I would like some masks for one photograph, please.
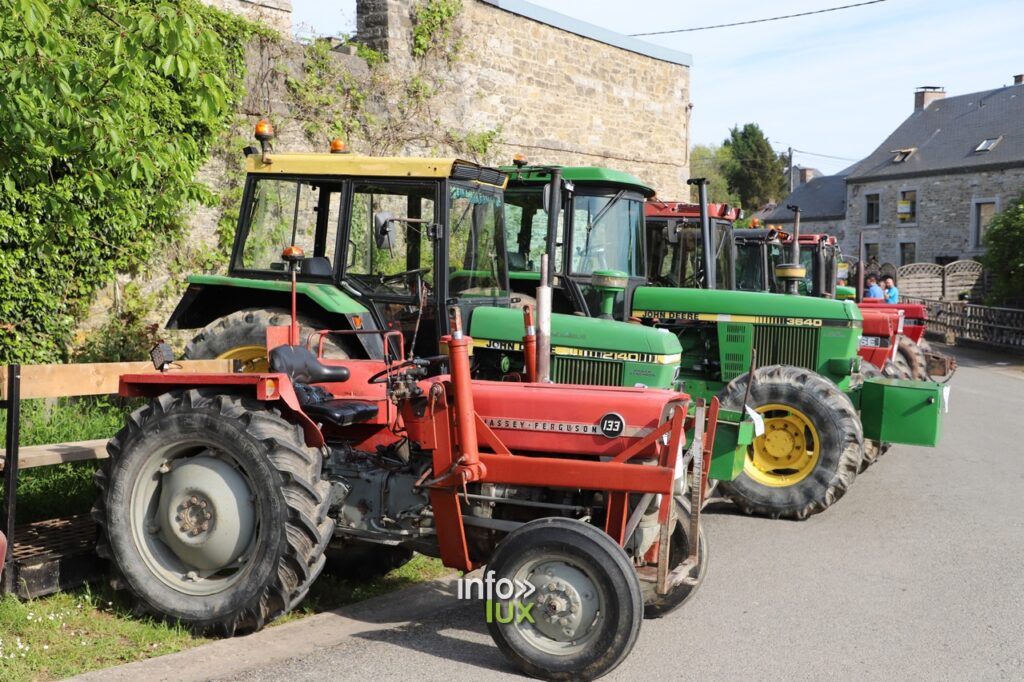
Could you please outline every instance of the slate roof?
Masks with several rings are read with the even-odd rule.
[[[955,172],[973,172],[985,169],[1024,165],[1024,85],[1014,85],[1002,88],[936,100],[923,110],[914,112],[870,155],[858,164],[848,177],[850,182]],[[916,148],[913,154],[902,163],[895,163],[893,150]],[[978,152],[974,151],[984,139],[1002,138],[990,151]]]
[[[787,205],[798,205],[801,210],[801,220],[841,219],[845,217],[846,209],[846,174],[817,177],[799,186],[771,212],[762,219],[767,223],[792,223],[794,218],[794,213],[787,209]]]

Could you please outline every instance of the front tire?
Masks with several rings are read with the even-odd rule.
[[[132,593],[139,611],[189,626],[196,632],[230,636],[257,630],[301,601],[324,565],[323,552],[333,533],[334,521],[328,517],[329,484],[320,478],[321,454],[305,445],[301,430],[261,403],[249,398],[200,389],[163,394],[131,415],[127,424],[108,444],[109,459],[95,476],[101,493],[92,514],[101,529],[98,553],[111,561],[115,587]]]
[[[774,365],[757,369],[747,404],[762,415],[765,421],[765,434],[757,437],[749,447],[743,472],[734,481],[720,481],[722,492],[747,513],[779,518],[803,519],[822,511],[842,497],[855,478],[862,457],[863,433],[860,421],[850,400],[834,384],[812,371],[792,366]],[[718,395],[723,409],[742,411],[749,373],[731,381]]]
[[[708,563],[707,543],[703,525],[699,527],[698,565],[689,572],[695,578],[696,584],[680,583],[664,595],[657,594],[655,583],[645,581],[641,582],[641,588],[644,598],[644,618],[660,618],[678,609],[691,599],[702,583],[707,571]],[[689,551],[690,521],[689,500],[682,501],[677,497],[675,501],[675,517],[676,523],[671,536],[669,572],[674,569],[688,558]]]
[[[531,615],[534,621],[502,623],[495,618],[489,619],[488,628],[498,647],[520,669],[531,676],[552,680],[592,680],[607,674],[624,660],[635,644],[642,623],[643,599],[638,579],[625,551],[604,532],[586,523],[561,517],[534,520],[514,530],[498,546],[487,566],[495,579],[503,578],[530,582],[536,590],[524,600],[533,604]]]

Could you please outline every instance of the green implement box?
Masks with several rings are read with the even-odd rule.
[[[884,442],[928,446],[934,447],[937,443],[941,429],[942,413],[947,411],[949,387],[933,382],[878,378],[871,378],[864,382],[860,403],[864,437]]]
[[[708,476],[711,479],[732,481],[742,472],[745,463],[748,447],[754,440],[754,424],[741,413],[721,409],[716,430],[715,439]]]

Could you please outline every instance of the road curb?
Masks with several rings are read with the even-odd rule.
[[[457,575],[447,577],[370,599],[332,611],[318,614],[292,623],[266,629],[248,636],[221,640],[176,653],[105,669],[93,671],[71,678],[71,682],[136,682],[141,679],[150,682],[196,682],[233,677],[249,670],[285,660],[310,654],[339,644],[356,634],[389,629],[458,606],[454,598]]]

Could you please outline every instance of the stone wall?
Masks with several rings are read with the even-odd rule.
[[[458,24],[462,48],[452,76],[458,81],[458,96],[450,102],[446,124],[473,130],[501,128],[500,142],[490,162],[508,163],[514,154],[523,153],[534,163],[607,166],[633,173],[656,188],[661,197],[687,199],[689,195],[689,66],[645,55],[514,13],[480,0],[465,0]],[[357,4],[358,40],[386,53],[393,64],[409,63],[414,0],[360,0]]]
[[[900,243],[915,243],[916,262],[934,262],[937,257],[960,259],[977,258],[983,251],[974,241],[974,206],[976,201],[995,201],[998,212],[1024,189],[1024,168],[1007,169],[966,174],[954,174],[847,184],[847,212],[842,247],[845,252],[856,253],[859,235],[863,231],[866,244],[879,243],[879,261],[900,265]],[[897,216],[897,203],[901,191],[917,190],[917,216],[914,224],[901,223]],[[866,195],[880,194],[880,222],[878,226],[865,226]]]
[[[252,20],[260,21],[287,36],[291,36],[292,28],[292,0],[200,0],[204,3],[242,16]]]

